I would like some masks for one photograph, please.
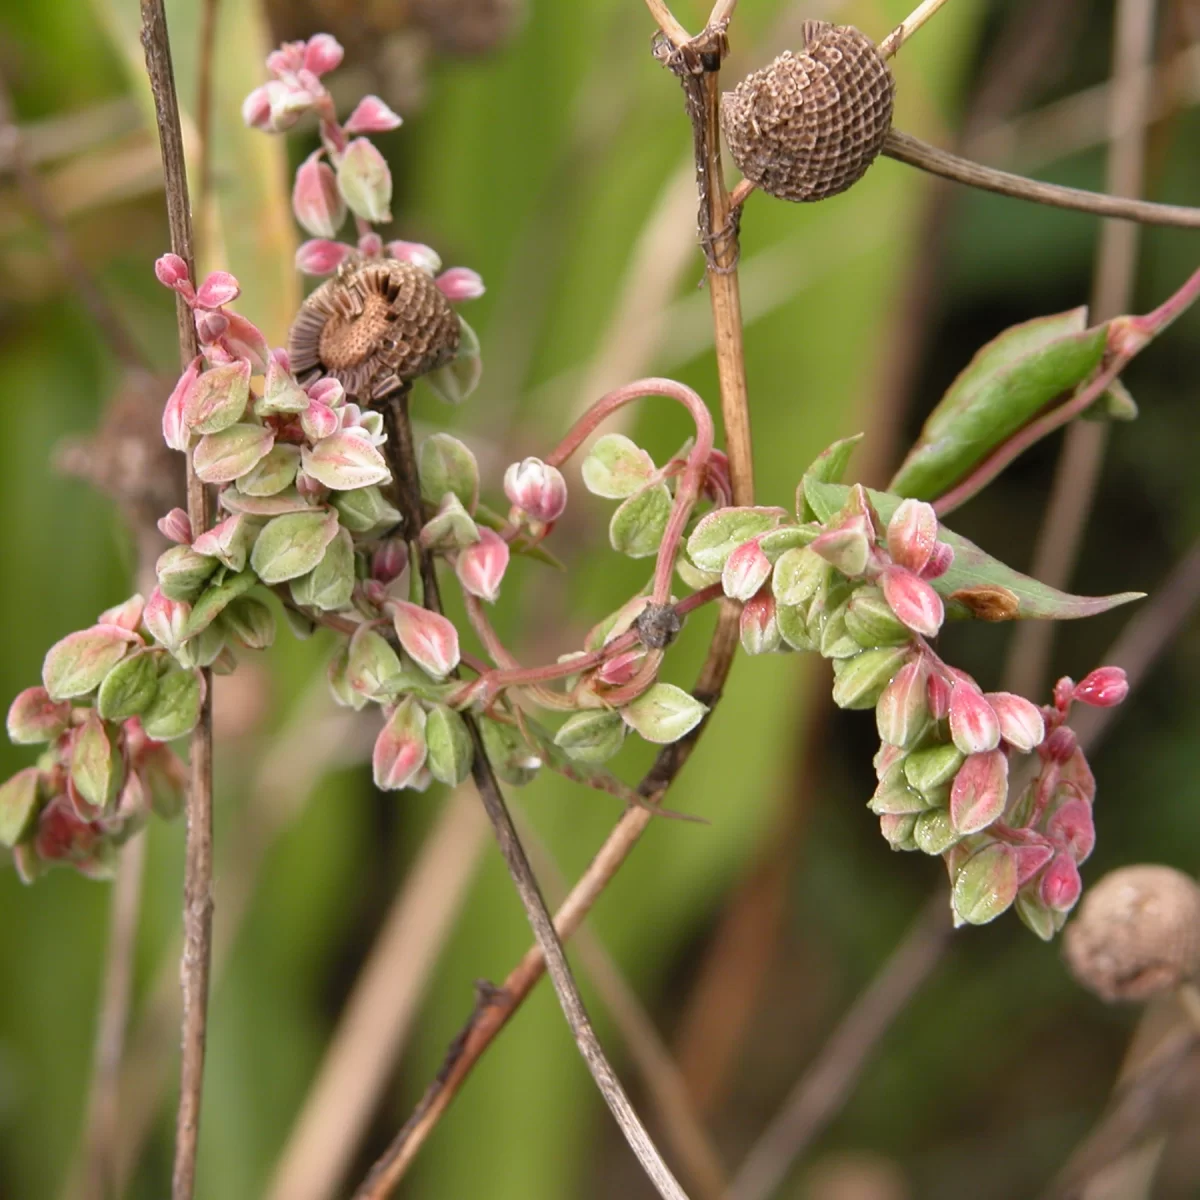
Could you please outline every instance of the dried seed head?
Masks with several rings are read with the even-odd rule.
[[[428,31],[437,53],[457,57],[470,57],[488,53],[504,43],[518,28],[525,16],[525,0],[413,0],[413,19]]]
[[[461,328],[453,308],[427,272],[409,263],[392,260],[365,261],[357,257],[346,261],[335,276],[309,295],[292,326],[288,346],[292,368],[299,377],[313,371],[338,379],[351,397],[367,404],[408,382],[451,361],[458,348]]]
[[[1180,984],[1200,972],[1200,887],[1190,876],[1164,865],[1140,864],[1112,871],[1088,890],[1075,920],[1065,930],[1065,956],[1077,980],[1107,1001],[1141,1001]]]
[[[745,177],[772,196],[799,202],[817,201],[842,192],[859,180],[879,153],[891,125],[895,85],[886,62],[868,37],[852,27],[811,20],[804,25],[805,46],[800,53],[785,52],[767,67],[750,75],[722,99],[722,122],[730,151]]]

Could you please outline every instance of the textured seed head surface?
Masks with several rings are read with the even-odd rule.
[[[1140,864],[1111,871],[1087,891],[1077,917],[1066,928],[1064,949],[1067,962],[1078,981],[1107,1001],[1142,1001],[1176,986],[1200,972],[1200,887],[1190,876],[1164,865]]]
[[[891,126],[895,85],[886,63],[868,37],[852,27],[813,21],[804,24],[805,47],[798,53],[786,52],[722,97],[722,121],[729,148],[744,177],[775,197],[802,202],[821,200],[844,191],[860,179],[877,156]]]
[[[290,330],[288,350],[293,371],[300,377],[314,371],[339,379],[348,394],[365,404],[451,361],[459,346],[460,324],[453,309],[428,272],[408,263],[385,259],[364,262],[360,259],[347,261],[334,277],[314,291],[304,303]]]

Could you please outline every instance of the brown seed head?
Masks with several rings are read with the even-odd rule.
[[[1064,950],[1068,965],[1078,981],[1107,1001],[1141,1001],[1175,987],[1200,972],[1200,886],[1189,876],[1165,865],[1141,864],[1113,870],[1087,891],[1078,914],[1066,929]]]
[[[722,97],[722,123],[731,153],[745,177],[772,196],[799,202],[816,201],[838,194],[857,182],[876,158],[891,127],[895,83],[886,63],[869,37],[852,27],[812,21],[804,24],[805,47],[798,54],[787,51]]]
[[[451,361],[458,348],[461,328],[453,308],[427,272],[409,263],[392,260],[350,260],[307,298],[292,326],[288,346],[292,369],[298,377],[313,371],[338,379],[349,394],[361,403],[369,403],[408,382]]]

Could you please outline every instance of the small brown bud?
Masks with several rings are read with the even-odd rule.
[[[722,97],[722,121],[729,148],[744,176],[770,195],[798,202],[816,201],[838,194],[857,182],[876,158],[891,127],[895,85],[887,65],[872,41],[855,28],[811,21],[804,25],[805,47],[797,54],[787,51]]]
[[[1110,872],[1087,891],[1077,916],[1065,931],[1065,956],[1075,979],[1107,1001],[1141,1001],[1179,985],[1200,971],[1200,887],[1190,876],[1164,865],[1138,864]]]
[[[352,257],[330,279],[307,298],[291,328],[288,345],[291,367],[299,378],[314,370],[339,380],[348,394],[365,405],[450,361],[459,347],[460,327],[457,315],[430,275],[416,265],[394,260],[363,261]]]

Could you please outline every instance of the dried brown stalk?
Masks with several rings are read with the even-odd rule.
[[[181,1078],[172,1189],[173,1200],[190,1200],[194,1192],[207,1027],[207,1011],[212,942],[212,866],[213,844],[212,797],[212,672],[205,670],[202,715],[190,743],[190,785],[186,808],[187,828],[183,915],[185,938],[181,970],[183,1001]],[[154,104],[162,156],[167,211],[172,250],[194,271],[194,248],[181,125],[163,0],[141,0],[142,41]],[[187,507],[192,529],[198,533],[208,528],[211,513],[206,488],[194,473],[189,455],[187,473]],[[182,297],[176,296],[176,308],[181,363],[186,366],[197,354],[197,339],[191,313]]]
[[[945,4],[948,0],[924,0],[914,11],[879,44],[879,50],[884,58],[890,57]]]

